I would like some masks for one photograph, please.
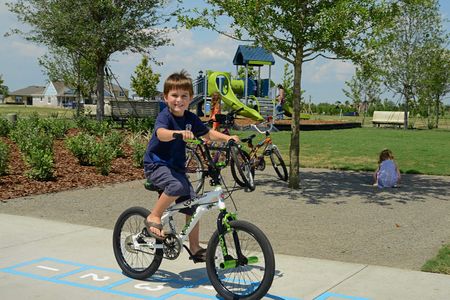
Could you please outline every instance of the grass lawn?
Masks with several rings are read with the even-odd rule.
[[[402,173],[414,173],[440,175],[450,175],[450,156],[447,151],[450,147],[450,131],[440,130],[408,130],[385,128],[356,128],[356,129],[312,131],[300,131],[300,162],[302,167],[308,167],[364,171],[372,171],[376,169],[379,152],[385,148],[391,149]],[[272,134],[273,141],[280,149],[287,164],[289,164],[289,154],[290,132],[277,132]],[[248,136],[249,132],[239,132],[240,137]]]
[[[40,107],[32,106],[4,104],[0,104],[0,117],[3,116],[3,117],[10,113],[16,113],[20,116],[27,116],[32,114],[36,112],[41,116],[45,117],[47,116],[51,116],[56,114],[60,117],[64,117],[71,118],[76,111],[72,109],[58,108],[54,108]]]
[[[427,272],[439,273],[444,274],[450,275],[450,244],[448,244],[443,246],[436,257],[427,261],[424,265],[421,270]]]

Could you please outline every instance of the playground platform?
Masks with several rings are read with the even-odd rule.
[[[359,128],[362,126],[360,122],[333,121],[319,120],[300,120],[300,131],[321,130],[331,130],[342,129]],[[283,131],[291,131],[291,119],[284,119],[282,120],[275,120],[274,125],[278,130]]]

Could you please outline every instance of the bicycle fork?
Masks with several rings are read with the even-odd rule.
[[[217,220],[217,224],[219,235],[219,241],[223,256],[224,260],[220,265],[220,269],[229,269],[250,264],[254,264],[258,262],[258,257],[255,256],[245,257],[242,252],[237,230],[232,231],[233,240],[236,251],[237,258],[233,258],[233,256],[229,254],[226,242],[224,236],[228,232],[232,230],[232,229],[229,223],[231,221],[236,220],[236,214],[227,212],[225,208],[221,209]]]

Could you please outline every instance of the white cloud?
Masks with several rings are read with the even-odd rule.
[[[312,83],[321,83],[329,81],[343,81],[347,80],[351,77],[354,72],[354,65],[350,62],[346,61],[334,60],[319,60],[305,65],[305,75],[308,74],[305,78],[308,81]]]
[[[32,57],[37,58],[45,54],[46,52],[46,48],[29,42],[24,41],[14,40],[9,45],[5,46],[11,49],[9,50],[20,56],[27,57]]]

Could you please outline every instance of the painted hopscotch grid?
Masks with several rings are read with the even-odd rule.
[[[45,257],[21,263],[6,268],[0,269],[1,272],[22,276],[38,280],[80,288],[140,299],[151,299],[160,300],[169,299],[177,295],[181,295],[207,299],[217,299],[215,291],[210,284],[208,279],[204,278],[194,281],[189,284],[181,280],[165,278],[162,276],[158,276],[150,281],[138,281],[125,277],[120,270],[93,266],[54,258]],[[299,298],[283,297],[267,294],[266,296],[271,299],[282,300],[300,300]],[[203,287],[211,292],[211,295],[189,290],[198,287]],[[165,287],[160,284],[170,283],[171,289],[175,286],[179,287],[169,292],[164,291]],[[364,300],[368,300],[361,298],[346,298],[344,299]],[[133,288],[142,293],[132,292]],[[320,300],[329,299],[327,298],[320,298]],[[88,279],[91,283],[85,283]],[[117,288],[127,289],[125,291]],[[148,295],[149,291],[153,295]]]

